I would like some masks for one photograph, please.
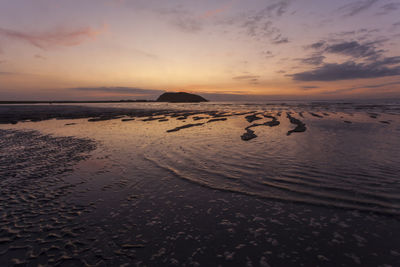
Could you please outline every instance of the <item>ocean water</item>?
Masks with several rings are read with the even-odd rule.
[[[0,172],[2,188],[2,227],[0,249],[0,260],[9,263],[17,247],[16,262],[78,264],[88,263],[117,264],[132,262],[138,265],[216,265],[295,266],[350,266],[359,264],[363,266],[400,265],[400,104],[395,102],[375,103],[297,102],[273,103],[220,103],[180,104],[148,103],[92,104],[86,106],[169,110],[152,117],[135,117],[129,121],[121,121],[129,117],[90,122],[86,119],[21,122],[15,125],[0,125]],[[21,217],[24,213],[43,220],[41,231],[24,235],[33,225]],[[305,131],[290,132],[298,126],[290,121],[290,117],[300,120],[305,126]],[[240,138],[250,130],[257,136],[247,141]],[[55,205],[35,203],[38,196]],[[84,228],[83,232],[74,231],[78,224]],[[251,122],[246,117],[253,115],[258,119]],[[73,233],[72,237],[64,237],[65,232]],[[64,244],[73,244],[69,251]],[[28,253],[37,255],[29,260]],[[50,197],[56,191],[59,198]],[[56,236],[48,239],[50,232]],[[21,248],[28,241],[29,247]],[[271,126],[273,120],[280,122]],[[46,216],[45,211],[55,215]],[[188,128],[178,128],[190,124]]]

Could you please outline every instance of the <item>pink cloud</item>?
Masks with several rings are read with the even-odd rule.
[[[98,35],[105,31],[106,31],[107,27],[105,26],[99,30],[95,30],[89,27],[86,27],[73,30],[68,30],[61,28],[55,29],[51,31],[37,33],[25,32],[2,28],[0,28],[0,37],[3,36],[3,37],[28,43],[32,45],[41,49],[45,50],[56,47],[65,46],[76,46],[86,41],[91,39],[95,39]]]
[[[231,2],[225,5],[220,8],[206,11],[202,16],[202,18],[206,18],[213,17],[230,9],[231,7],[232,9],[233,1],[232,0]]]

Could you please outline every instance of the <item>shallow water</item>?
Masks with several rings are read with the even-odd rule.
[[[20,203],[32,193],[53,194],[46,183],[71,185],[50,208],[38,205],[34,209],[43,209],[59,214],[54,217],[61,226],[57,228],[51,218],[44,216],[43,221],[59,238],[54,238],[55,256],[48,252],[49,247],[43,247],[45,258],[36,257],[32,262],[69,263],[59,255],[68,254],[73,264],[89,263],[110,264],[133,262],[137,264],[161,265],[166,264],[191,265],[211,263],[226,265],[243,265],[251,263],[262,266],[264,262],[273,265],[319,265],[346,266],[358,264],[375,266],[400,263],[398,247],[400,238],[398,216],[400,212],[400,119],[398,105],[389,105],[303,104],[246,105],[246,104],[188,105],[170,104],[159,108],[183,110],[205,110],[205,114],[185,115],[172,113],[156,117],[165,118],[169,121],[149,120],[142,118],[124,122],[119,119],[91,122],[86,119],[29,122],[0,126],[13,131],[2,131],[2,153],[0,171],[3,199],[10,198],[13,181],[33,182],[36,186],[28,185],[15,191],[15,203],[10,200],[2,205],[3,227],[0,237],[8,236],[9,240],[0,244],[5,249],[0,256],[5,262],[12,251],[10,243],[31,240],[30,247],[33,251],[44,233],[15,237],[12,232],[19,226],[20,216],[34,207]],[[270,116],[274,117],[281,123],[273,127],[262,125],[251,128],[258,137],[247,141],[240,139],[249,125],[271,121]],[[306,124],[306,132],[286,133],[296,127],[287,117],[287,113]],[[66,241],[59,232],[73,232],[74,224],[80,224],[84,229]],[[249,123],[245,118],[248,112],[255,113],[262,119]],[[211,111],[220,111],[219,116],[228,120],[205,123],[216,114]],[[25,255],[31,250],[16,253],[15,260],[29,262]],[[184,125],[198,123],[202,124],[172,132],[167,131]],[[12,214],[12,205],[19,205],[21,213]],[[74,208],[80,211],[79,216],[65,216],[66,212],[76,212]],[[90,240],[89,244],[75,245],[82,238]],[[69,253],[65,247],[66,243],[74,244]],[[69,203],[61,208],[56,207],[61,203]],[[64,217],[71,218],[71,223],[64,221]],[[147,109],[157,104],[149,103]],[[194,120],[195,116],[206,118]]]
[[[370,122],[362,115],[356,114],[352,116],[353,125],[347,125],[339,118],[340,114],[332,115],[328,118],[316,119],[307,116],[302,120],[309,126],[306,132],[286,136],[285,132],[293,126],[289,125],[286,118],[280,119],[281,125],[275,128],[263,127],[256,128],[256,133],[260,136],[252,142],[244,143],[238,139],[237,126],[241,123],[240,118],[231,119],[231,122],[215,126],[215,131],[206,128],[193,130],[198,139],[196,141],[186,132],[181,132],[179,138],[168,136],[144,151],[145,158],[160,167],[173,173],[178,177],[207,187],[263,197],[332,206],[375,211],[392,214],[398,214],[400,206],[398,193],[400,189],[399,178],[400,169],[399,158],[399,131],[394,127],[383,126],[375,122]],[[165,147],[168,149],[153,149]]]

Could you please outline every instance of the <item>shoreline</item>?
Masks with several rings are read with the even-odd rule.
[[[76,104],[105,103],[139,103],[156,102],[158,101],[153,100],[103,100],[93,101],[95,100],[87,101],[70,101],[66,100],[46,101],[32,101],[26,100],[28,101],[0,101],[0,105],[11,105],[16,104],[14,105],[25,104],[73,104],[77,103]]]

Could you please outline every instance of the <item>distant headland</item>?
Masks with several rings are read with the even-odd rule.
[[[174,93],[170,92],[167,92],[158,97],[157,102],[165,102],[182,103],[201,102],[208,102],[208,100],[198,95],[188,93],[184,92],[178,92]]]

